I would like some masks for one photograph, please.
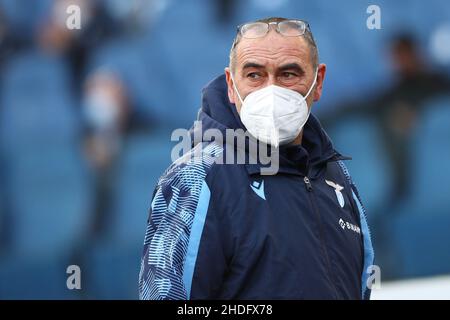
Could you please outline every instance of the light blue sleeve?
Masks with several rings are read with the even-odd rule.
[[[342,161],[337,161],[352,188],[352,195],[354,199],[358,209],[363,240],[364,250],[364,264],[362,272],[361,281],[362,281],[361,286],[362,290],[361,294],[363,299],[370,300],[371,291],[368,285],[368,281],[370,274],[371,267],[374,263],[374,251],[372,243],[370,231],[367,220],[366,212],[361,200],[358,190],[356,186],[353,182],[350,175],[348,170],[345,165]]]
[[[371,291],[368,287],[368,279],[370,275],[371,266],[373,265],[374,261],[374,251],[371,239],[370,229],[369,228],[364,208],[356,192],[352,190],[353,195],[354,199],[357,204],[360,218],[360,222],[363,239],[364,249],[364,264],[362,276],[362,298],[369,300],[370,298]]]

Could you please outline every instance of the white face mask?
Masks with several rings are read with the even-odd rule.
[[[276,147],[290,143],[298,136],[309,117],[310,112],[306,100],[316,83],[318,69],[316,69],[314,81],[307,93],[305,97],[296,91],[274,85],[271,85],[250,93],[243,101],[237,89],[232,75],[234,88],[242,104],[240,115],[241,120],[251,135],[262,142]]]

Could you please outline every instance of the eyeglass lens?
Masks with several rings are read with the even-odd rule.
[[[246,38],[257,38],[262,37],[268,32],[269,28],[269,24],[261,22],[257,22],[253,23],[244,24],[241,28],[241,34]],[[300,21],[283,21],[278,24],[278,31],[282,34],[286,36],[299,36],[304,34],[306,28],[306,24]]]

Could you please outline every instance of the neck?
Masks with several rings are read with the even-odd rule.
[[[292,143],[292,145],[301,145],[302,143],[303,134],[303,130],[302,130]]]

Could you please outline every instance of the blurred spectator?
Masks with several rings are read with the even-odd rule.
[[[379,125],[387,157],[391,164],[393,175],[393,182],[392,199],[388,205],[395,205],[406,196],[409,190],[411,173],[410,162],[410,145],[412,136],[417,123],[420,119],[423,104],[426,100],[435,96],[450,93],[450,81],[445,74],[438,71],[434,71],[420,51],[414,38],[408,34],[399,34],[393,38],[390,44],[390,55],[395,76],[395,81],[392,86],[368,100],[348,101],[335,108],[336,112],[327,116],[324,121],[329,126],[345,117],[354,116],[358,114],[375,118]]]
[[[394,197],[403,198],[408,191],[410,184],[411,168],[407,165],[411,162],[409,149],[411,136],[420,118],[421,109],[425,100],[438,95],[450,92],[450,80],[442,73],[434,72],[420,53],[415,40],[409,35],[400,35],[391,43],[391,54],[393,63],[398,79],[396,84],[383,95],[376,103],[381,122],[383,137],[395,174],[394,187]]]
[[[114,186],[116,182],[117,164],[122,151],[126,133],[129,126],[129,97],[124,85],[119,76],[113,72],[105,69],[93,70],[87,78],[83,87],[82,101],[81,103],[85,126],[84,135],[84,152],[92,172],[93,198],[93,205],[91,209],[90,216],[85,234],[74,247],[70,261],[80,266],[84,271],[84,277],[90,280],[94,277],[85,266],[89,264],[89,252],[95,245],[111,236],[114,207]],[[91,288],[87,288],[79,293],[81,298],[90,298]]]
[[[19,45],[12,36],[10,32],[10,27],[6,17],[3,13],[0,7],[0,71],[6,62],[9,57],[11,57],[14,52],[19,46]]]
[[[95,173],[96,204],[90,231],[90,237],[97,237],[103,233],[109,220],[107,216],[110,212],[112,181],[114,177],[114,166],[119,155],[129,120],[129,107],[127,94],[123,84],[119,78],[115,74],[105,70],[98,70],[88,77],[85,88],[85,92],[83,100],[83,110],[86,117],[87,131],[85,142],[85,147],[87,158]]]
[[[12,237],[14,225],[13,213],[10,206],[8,195],[8,171],[6,167],[6,162],[3,158],[3,152],[1,142],[0,143],[0,179],[1,183],[0,192],[0,258],[7,253],[12,243]],[[25,41],[12,32],[12,28],[2,7],[0,7],[0,72],[2,76],[0,79],[0,97],[3,97],[3,67],[7,65],[10,58],[12,58],[17,52],[25,47]],[[0,108],[4,107],[0,104]]]
[[[81,87],[86,71],[86,66],[89,56],[96,48],[109,39],[118,35],[120,29],[115,21],[111,17],[101,1],[78,0],[60,0],[53,2],[53,6],[48,18],[41,26],[37,35],[37,42],[43,49],[52,53],[61,54],[66,56],[71,67],[73,78],[73,82],[78,98],[80,95]],[[66,25],[66,20],[68,16],[66,10],[69,5],[79,5],[81,12],[81,30],[69,30]]]

